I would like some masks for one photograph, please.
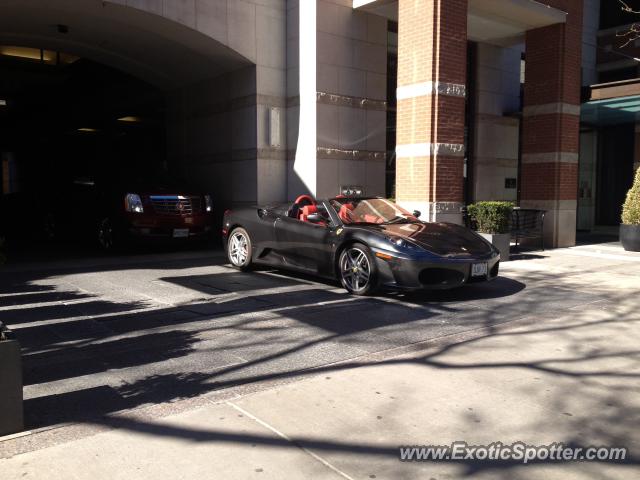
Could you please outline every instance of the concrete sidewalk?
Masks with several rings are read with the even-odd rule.
[[[623,252],[613,245],[553,251],[504,265],[504,276],[523,281],[534,277],[538,283],[558,284],[585,293],[584,305],[553,309],[509,323],[480,328],[404,348],[322,367],[297,381],[232,396],[216,392],[186,401],[140,409],[85,422],[82,435],[71,426],[0,442],[0,457],[14,456],[0,460],[0,478],[85,479],[248,479],[345,479],[443,479],[468,477],[493,479],[574,478],[638,478],[640,474],[640,347],[639,311],[640,256]],[[507,463],[440,462],[410,463],[398,461],[398,445],[447,445],[456,440],[477,444],[524,442],[533,446],[561,442],[580,446],[599,445],[630,449],[626,463],[541,463],[526,466]]]

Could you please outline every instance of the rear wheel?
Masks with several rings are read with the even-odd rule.
[[[375,262],[369,248],[362,244],[355,244],[344,249],[339,258],[339,273],[341,282],[344,288],[354,295],[365,295],[372,294],[377,288],[377,270]]]
[[[251,241],[248,232],[242,228],[236,228],[231,233],[228,240],[227,249],[228,259],[233,266],[241,270],[247,270],[251,268],[252,250]]]

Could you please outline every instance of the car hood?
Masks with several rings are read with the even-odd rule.
[[[430,252],[447,257],[462,257],[485,256],[490,255],[493,251],[491,244],[471,230],[455,224],[447,223],[437,223],[414,222],[398,224],[368,226],[364,228],[376,229],[388,237],[398,237],[408,240]]]

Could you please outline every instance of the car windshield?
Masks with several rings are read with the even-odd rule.
[[[363,199],[345,198],[335,198],[330,201],[330,203],[337,213],[342,222],[346,224],[380,224],[405,223],[417,221],[417,218],[410,213],[394,203],[386,199],[378,198]]]

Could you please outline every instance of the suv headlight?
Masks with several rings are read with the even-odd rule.
[[[140,196],[137,194],[132,193],[128,193],[125,197],[125,210],[128,212],[139,213],[143,213],[144,211],[143,205]]]
[[[205,208],[206,212],[212,212],[212,199],[210,195],[206,195],[204,196],[205,202]]]

